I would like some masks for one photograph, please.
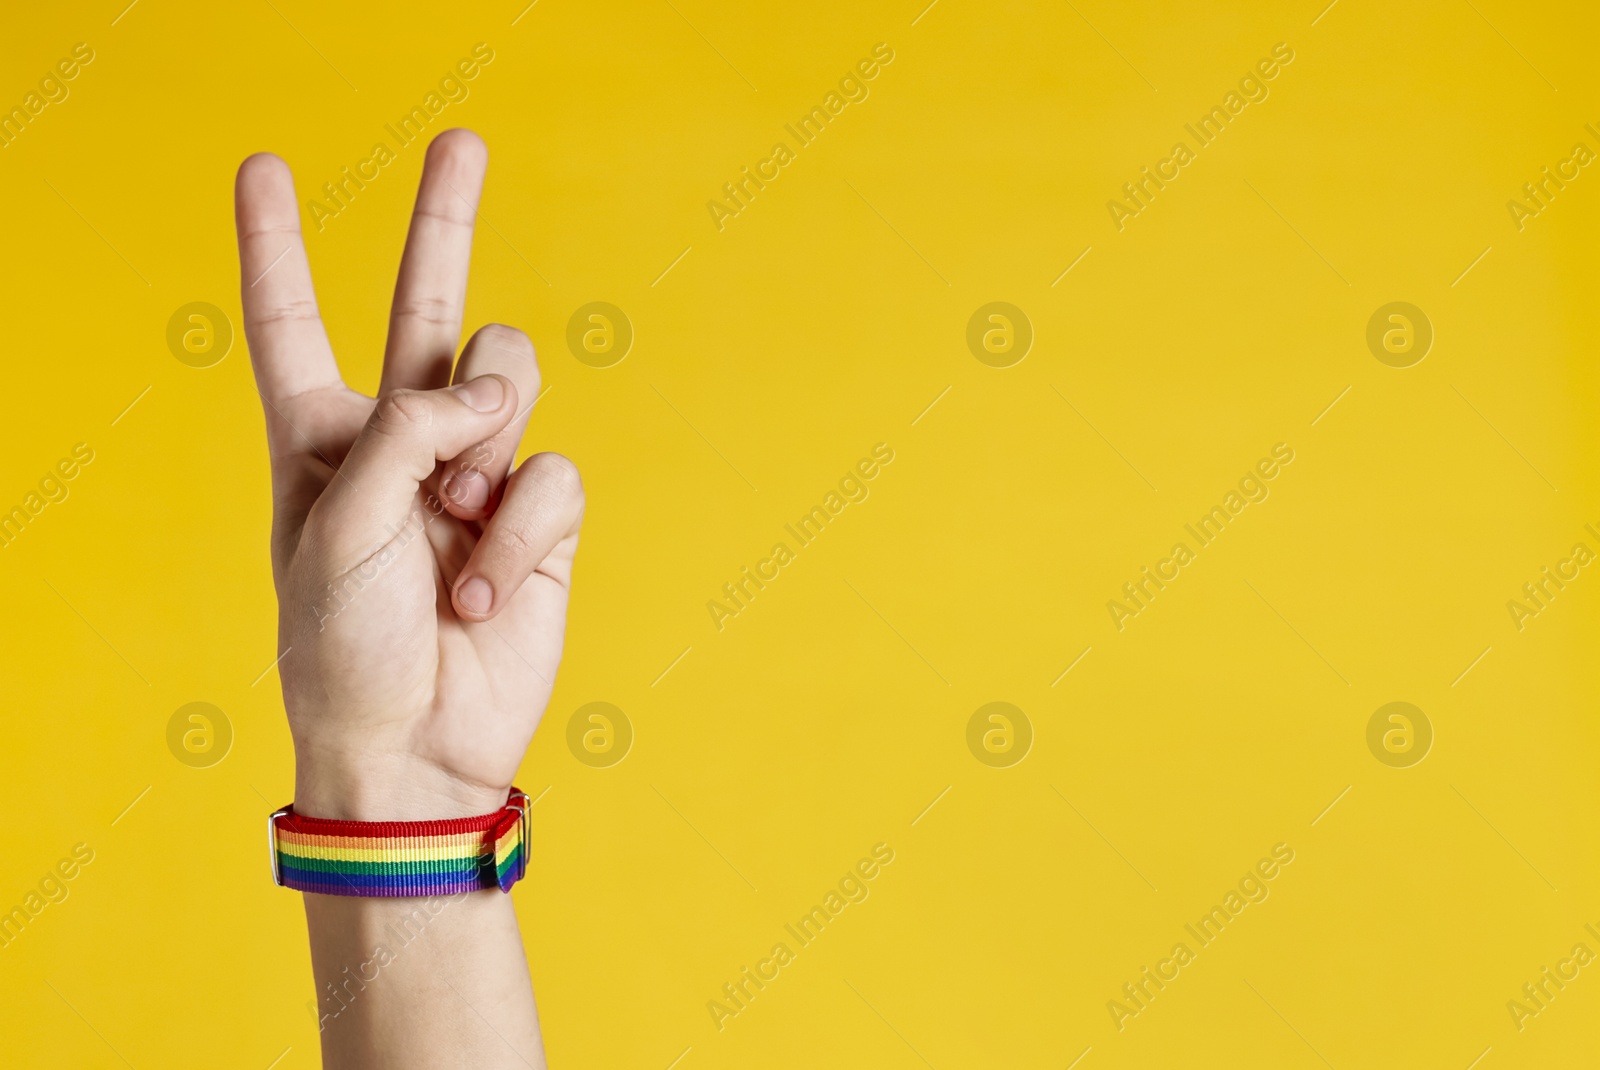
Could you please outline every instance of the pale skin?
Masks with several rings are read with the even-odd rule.
[[[533,348],[521,331],[495,324],[478,329],[460,351],[473,226],[488,161],[484,142],[468,130],[440,134],[429,147],[395,291],[378,397],[345,386],[318,313],[290,170],[276,155],[257,154],[240,165],[235,191],[245,330],[266,419],[274,508],[270,551],[279,606],[279,669],[296,759],[295,808],[305,816],[349,820],[430,820],[490,813],[501,808],[546,704],[562,651],[567,600],[585,497],[575,465],[557,454],[535,454],[513,472],[512,463],[541,382]],[[304,895],[326,1066],[330,1068],[545,1067],[534,996],[510,895],[490,890],[437,901]],[[417,936],[401,947],[398,922],[409,917]]]

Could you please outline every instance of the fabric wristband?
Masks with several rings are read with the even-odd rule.
[[[503,893],[526,874],[529,819],[528,797],[513,786],[505,807],[487,815],[434,821],[384,822],[330,820],[301,816],[290,805],[269,816],[269,846],[275,883],[298,891],[334,895],[373,897],[424,897],[499,888]]]

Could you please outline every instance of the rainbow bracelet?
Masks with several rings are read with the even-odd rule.
[[[295,813],[292,804],[269,817],[269,844],[274,882],[301,892],[364,897],[424,897],[499,888],[504,893],[526,874],[530,806],[527,795],[513,787],[505,807],[487,815],[434,821],[380,822],[332,820],[306,817]]]

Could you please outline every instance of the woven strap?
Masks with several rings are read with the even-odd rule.
[[[506,807],[487,815],[435,821],[371,822],[318,819],[298,815],[290,805],[269,818],[269,837],[276,883],[299,891],[363,897],[424,897],[497,888],[504,892],[525,875],[527,858],[528,803],[526,794],[512,787]]]

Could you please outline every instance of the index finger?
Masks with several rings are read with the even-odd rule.
[[[244,326],[258,387],[266,400],[274,405],[310,390],[343,384],[319,314],[301,230],[292,176],[286,162],[271,153],[257,153],[240,164],[235,191]]]

